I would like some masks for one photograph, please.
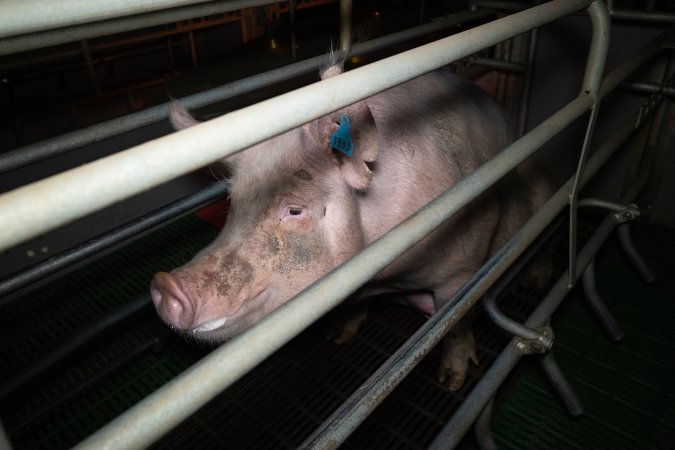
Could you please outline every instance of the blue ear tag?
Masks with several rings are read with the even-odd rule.
[[[330,142],[330,147],[344,154],[349,157],[353,156],[352,155],[352,143],[351,138],[349,132],[350,127],[350,123],[349,119],[347,115],[341,115],[341,121],[340,126],[336,132],[331,135]]]

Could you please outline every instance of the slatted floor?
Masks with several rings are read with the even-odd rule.
[[[613,244],[601,257],[598,269],[602,294],[618,291],[610,303],[627,335],[624,344],[609,344],[586,311],[577,292],[554,325],[557,333],[556,354],[564,372],[569,375],[588,411],[582,420],[567,418],[534,368],[526,367],[505,388],[495,421],[495,438],[503,448],[648,448],[672,448],[675,390],[672,382],[675,311],[670,280],[675,271],[667,256],[675,249],[675,233],[656,227],[645,227],[638,235],[638,244],[654,262],[659,281],[642,292]],[[424,320],[412,310],[388,304],[376,305],[367,323],[353,341],[340,347],[323,338],[330,319],[320,321],[159,441],[153,448],[207,449],[294,448],[373,372]],[[101,337],[28,390],[1,404],[3,422],[16,449],[67,449],[207,354],[210,349],[169,334],[149,307],[143,313]],[[4,382],[93,321],[146,292],[151,273],[178,265],[215,236],[215,231],[189,216],[0,309],[0,382]],[[481,318],[475,326],[481,366],[471,368],[469,381],[459,393],[451,393],[434,381],[438,350],[432,353],[346,442],[343,448],[425,448],[509,338]],[[528,290],[520,289],[502,307],[521,320],[536,301]],[[462,445],[470,449],[474,444],[470,437]],[[618,297],[618,293],[630,297],[626,302]]]

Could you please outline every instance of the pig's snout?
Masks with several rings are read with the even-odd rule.
[[[160,316],[169,324],[180,329],[188,329],[193,325],[195,318],[195,309],[193,303],[181,287],[177,280],[170,274],[165,272],[158,272],[154,277],[151,283],[150,289],[153,302]]]

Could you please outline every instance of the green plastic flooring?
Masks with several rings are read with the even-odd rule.
[[[575,290],[552,322],[556,335],[555,356],[586,408],[586,416],[574,420],[564,412],[531,358],[526,357],[499,395],[493,430],[500,449],[590,448],[607,449],[673,448],[675,419],[675,265],[671,262],[675,249],[675,230],[652,226],[636,226],[635,241],[659,276],[655,284],[644,286],[628,266],[615,241],[611,239],[597,260],[598,286],[627,335],[619,345],[609,341],[589,313],[579,289]],[[412,310],[385,303],[374,307],[368,321],[352,342],[340,347],[323,338],[330,319],[322,319],[153,445],[154,449],[212,449],[295,448],[424,322]],[[0,414],[15,449],[68,449],[205,356],[211,349],[169,333],[150,307],[98,338],[22,392],[0,404]],[[186,217],[0,308],[0,386],[93,322],[146,293],[152,273],[180,265],[215,237],[216,231],[193,217]],[[510,338],[481,317],[474,328],[481,366],[471,368],[465,388],[453,394],[433,380],[439,355],[435,348],[348,440],[342,448],[422,449],[427,447]],[[505,312],[522,321],[540,297],[526,289],[519,288],[499,305]],[[473,448],[476,444],[470,436],[461,443],[462,448]]]
[[[598,290],[626,335],[620,344],[610,341],[592,315],[581,290],[576,288],[551,321],[556,334],[554,354],[561,369],[577,393],[586,411],[580,418],[571,418],[562,407],[536,364],[529,361],[516,370],[509,392],[505,395],[493,422],[494,437],[500,449],[675,449],[675,232],[671,229],[654,226],[635,226],[633,233],[634,242],[656,274],[657,280],[649,286],[643,283],[623,255],[615,238],[611,239],[599,255],[596,270]]]

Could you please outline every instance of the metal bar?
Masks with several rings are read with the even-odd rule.
[[[122,18],[103,20],[99,17],[93,22],[45,31],[36,32],[9,37],[0,38],[0,56],[40,48],[47,47],[80,40],[104,36],[186,20],[197,17],[202,17],[266,5],[275,2],[271,0],[218,0],[204,3],[135,15]]]
[[[590,146],[599,109],[599,104],[595,102],[592,109],[578,162],[577,168],[569,198],[569,258],[568,262],[569,266],[570,282],[570,288],[577,278],[576,261],[577,251],[576,253],[577,233],[577,211],[578,193],[580,189],[580,180],[585,169],[586,160]]]
[[[494,397],[485,407],[476,421],[474,427],[474,433],[480,450],[498,450],[498,448],[491,432],[491,423],[493,411]]]
[[[160,2],[149,2],[145,0],[120,0],[113,2],[91,2],[87,0],[71,0],[66,3],[45,0],[40,2],[27,2],[20,0],[3,0],[3,13],[0,17],[0,38],[14,36],[111,19],[171,9],[205,2],[208,0],[164,0]],[[252,2],[234,1],[230,3],[239,5],[235,9],[241,9]]]
[[[352,0],[340,0],[340,49],[344,55],[350,54],[352,45]]]
[[[17,189],[0,196],[0,251],[146,190],[336,110],[416,77],[510,37],[547,23],[587,5],[589,1],[554,0],[548,3],[442,39],[296,90],[183,130]],[[589,95],[571,102],[557,118],[576,117],[589,107]],[[261,117],[275,117],[262,128],[258,124]],[[560,124],[552,124],[557,133]]]
[[[652,283],[656,278],[655,274],[644,260],[635,247],[630,236],[630,224],[626,223],[618,226],[618,235],[621,246],[624,252],[641,278],[646,283]]]
[[[296,48],[296,31],[295,20],[296,0],[289,0],[289,13],[291,32],[291,49],[292,61],[297,61]]]
[[[93,88],[96,95],[100,95],[102,91],[96,72],[94,64],[88,44],[86,40],[81,40],[80,44],[82,52],[85,62],[90,80]]]
[[[513,11],[518,11],[532,7],[532,2],[519,1],[489,0],[474,0],[469,3],[473,7],[477,7]]]
[[[600,91],[600,96],[603,97],[609,92],[615,89],[618,84],[623,81],[632,73],[650,59],[661,49],[662,45],[675,35],[675,26],[672,26],[666,30],[647,44],[637,53],[633,57],[628,60],[623,62],[615,68],[603,79]]]
[[[528,55],[526,65],[524,84],[524,88],[521,99],[520,113],[519,117],[518,132],[517,136],[520,137],[525,133],[529,109],[529,100],[531,93],[534,76],[535,65],[536,61],[536,54],[538,46],[539,34],[539,29],[534,29],[530,31],[530,36],[528,50]]]
[[[585,295],[592,310],[611,339],[618,342],[622,340],[625,335],[607,307],[604,303],[597,290],[594,265],[595,266],[593,259],[586,268],[582,276],[582,283]]]
[[[577,278],[576,263],[577,204],[580,180],[584,170],[599,110],[599,104],[601,97],[600,89],[605,67],[605,58],[600,58],[596,55],[607,55],[611,25],[611,21],[605,4],[599,0],[594,2],[587,8],[593,25],[593,34],[584,76],[582,83],[582,94],[592,97],[594,102],[579,158],[575,178],[570,195],[569,230],[569,259],[570,287]]]
[[[642,82],[622,82],[619,87],[639,93],[646,94],[656,94],[660,92],[669,97],[675,97],[675,87],[670,86],[666,87],[656,83]]]
[[[165,222],[197,209],[227,194],[229,187],[226,181],[212,184],[196,193],[181,199],[116,228],[89,241],[67,250],[0,281],[0,306],[9,300],[4,297],[13,292],[87,258],[98,254],[111,247]]]
[[[0,449],[7,450],[12,450],[13,448],[10,441],[8,436],[5,430],[5,428],[1,420],[0,421]]]
[[[611,17],[615,19],[622,19],[646,22],[665,23],[675,23],[675,14],[666,12],[662,12],[644,11],[624,9],[614,9],[614,0],[607,0],[607,4]]]
[[[465,310],[470,309],[487,290],[490,284],[504,272],[503,267],[514,261],[555,218],[567,205],[569,191],[573,182],[571,177],[524,226],[499,253],[491,258],[476,276],[481,280],[473,287],[475,277],[440,310],[419,328],[417,332],[368,379],[316,432],[305,441],[304,445],[333,442],[339,432],[340,437],[336,442],[344,440],[351,430],[385,398],[412,369],[415,363],[423,357],[459,319],[463,315],[457,312],[460,306]],[[589,180],[632,133],[636,113],[596,152],[588,163],[587,169],[582,179],[582,186]],[[504,249],[508,249],[508,255],[504,256]]]
[[[496,293],[487,293],[483,302],[486,311],[490,319],[498,326],[510,334],[524,339],[545,341],[543,345],[547,348],[551,346],[552,340],[550,336],[548,337],[542,336],[538,331],[531,329],[501,313],[496,305]]]
[[[577,417],[581,416],[584,412],[583,407],[576,393],[562,373],[557,364],[551,352],[539,357],[539,359],[542,369],[570,415]]]
[[[4,172],[63,153],[78,147],[100,141],[167,118],[170,103],[166,103],[118,118],[97,124],[90,127],[20,148],[0,155],[0,173]],[[327,61],[326,56],[322,55],[276,69],[181,98],[179,102],[189,109],[195,109],[253,91],[316,70]],[[374,51],[461,23],[492,15],[491,11],[480,10],[459,13],[431,23],[353,45],[352,55],[358,55]]]
[[[492,68],[509,71],[516,72],[522,72],[525,70],[525,66],[521,63],[515,62],[492,58],[480,57],[476,57],[471,60],[476,64],[481,65]]]

